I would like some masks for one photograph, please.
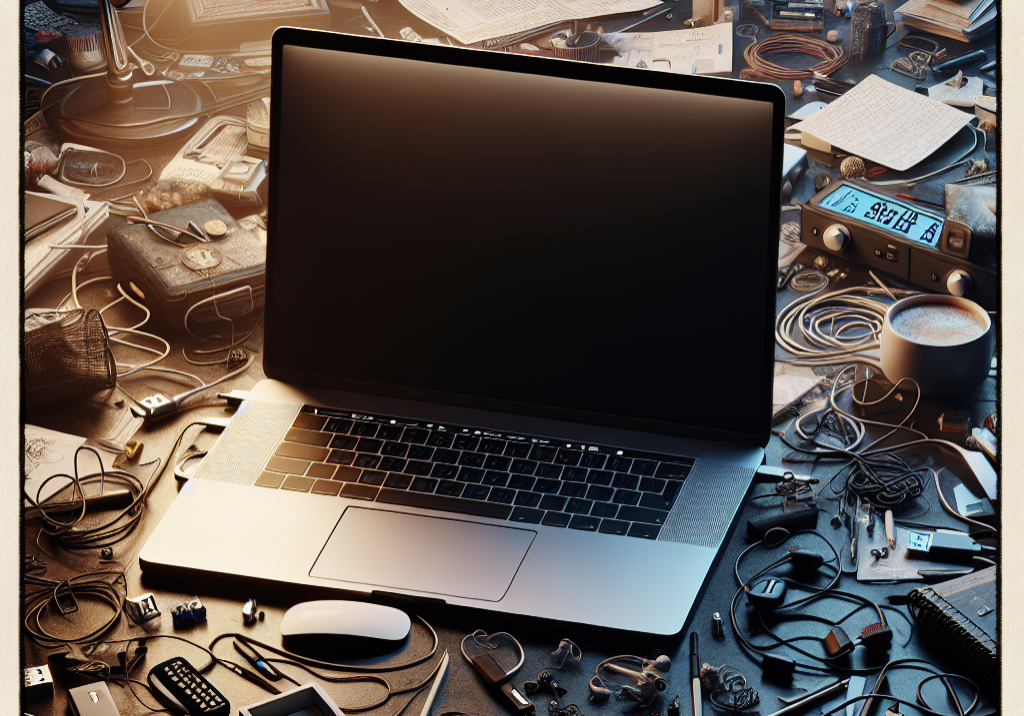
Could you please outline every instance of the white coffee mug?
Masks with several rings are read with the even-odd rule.
[[[881,367],[886,377],[894,383],[907,377],[916,381],[925,396],[948,396],[965,394],[979,386],[989,374],[995,347],[995,331],[988,313],[974,302],[964,298],[945,295],[924,294],[912,296],[898,301],[887,310],[880,338]]]

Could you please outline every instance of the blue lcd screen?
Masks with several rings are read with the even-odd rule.
[[[918,211],[907,205],[889,198],[873,194],[848,185],[844,185],[830,194],[819,202],[820,207],[847,214],[856,219],[904,238],[932,247],[936,246],[941,234],[942,220]]]

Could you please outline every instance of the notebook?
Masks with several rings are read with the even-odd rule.
[[[363,599],[452,605],[655,634],[681,632],[728,537],[769,438],[784,98],[775,86],[282,28],[274,34],[264,364],[268,379],[257,384],[160,522],[139,557],[147,576],[202,580],[213,576],[302,596],[314,588]],[[637,585],[656,585],[662,599],[642,597]]]

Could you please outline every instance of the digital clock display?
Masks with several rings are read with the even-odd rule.
[[[935,248],[940,237],[943,221],[933,216],[920,212],[912,207],[892,199],[864,191],[849,185],[844,185],[831,193],[819,202],[819,206],[837,212],[846,214],[853,218],[890,232],[896,235]]]

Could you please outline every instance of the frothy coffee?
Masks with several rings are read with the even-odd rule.
[[[920,344],[939,346],[964,344],[979,337],[987,331],[987,324],[985,318],[972,311],[958,306],[938,303],[913,305],[892,316],[890,322],[894,331],[906,338]]]

